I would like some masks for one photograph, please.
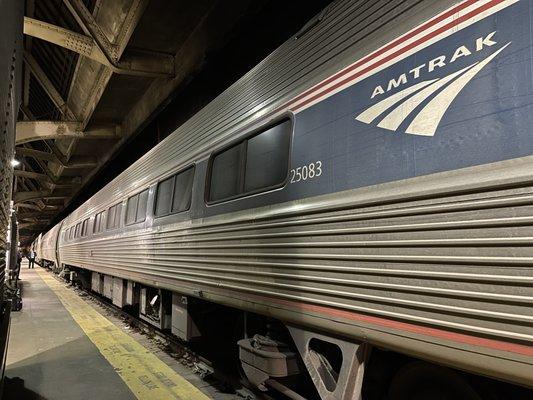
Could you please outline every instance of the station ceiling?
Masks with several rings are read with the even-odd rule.
[[[179,125],[302,27],[305,22],[327,5],[328,1],[284,2],[272,0],[25,0],[23,86],[22,102],[17,127],[16,155],[21,164],[15,172],[14,199],[18,214],[21,243],[28,244],[40,232],[45,231]]]

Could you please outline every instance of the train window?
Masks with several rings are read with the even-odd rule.
[[[120,227],[121,223],[122,207],[122,203],[123,202],[119,203],[115,206],[115,228],[116,228]]]
[[[145,220],[146,218],[147,205],[148,197],[148,189],[146,189],[138,195],[139,199],[137,209],[136,218],[136,222],[141,222]]]
[[[144,221],[146,218],[146,214],[148,195],[148,188],[142,192],[130,197],[127,202],[126,221],[126,225],[128,225]]]
[[[103,211],[95,215],[93,230],[93,233],[98,233],[103,231],[104,229],[104,219],[105,211]]]
[[[288,167],[290,137],[292,126],[291,121],[287,119],[266,129],[255,135],[215,155],[212,160],[210,174],[209,201],[213,202],[225,200],[252,193],[272,188],[283,183],[287,177]]]
[[[156,198],[155,216],[163,216],[173,213],[177,213],[185,211],[189,209],[191,204],[192,189],[194,174],[194,166],[192,166],[168,178],[158,184]]]
[[[211,175],[210,197],[211,201],[221,200],[235,196],[241,192],[240,187],[242,186],[241,177],[242,166],[241,163],[245,153],[245,147],[243,142],[217,155],[213,160]]]
[[[135,223],[139,197],[140,196],[136,195],[131,197],[130,197],[127,202],[126,221],[126,225],[129,225]]]
[[[77,223],[76,225],[75,232],[75,238],[77,238],[81,236],[81,223]]]
[[[288,165],[290,134],[290,121],[286,121],[274,126],[258,135],[253,137],[248,140],[245,172],[245,179],[244,192],[251,192],[260,189],[274,186],[284,181],[287,175]]]
[[[113,206],[112,206],[108,209],[107,216],[107,221],[106,228],[110,230],[113,229],[117,228],[120,226],[120,222],[122,207],[122,203],[119,203]]]
[[[194,169],[195,168],[191,167],[186,170],[176,175],[174,189],[173,193],[172,210],[173,213],[176,213],[188,210],[191,204],[192,190],[193,181],[194,175]]]
[[[107,218],[107,229],[114,229],[115,219],[116,206],[113,206],[108,209]]]
[[[101,216],[102,213],[99,213],[95,215],[93,226],[93,233],[98,233],[99,231]]]
[[[173,176],[162,181],[158,185],[157,190],[155,211],[155,215],[158,216],[166,215],[170,213],[171,207],[173,190],[174,180],[175,176]]]
[[[88,218],[84,220],[82,224],[82,229],[81,236],[83,236],[83,237],[88,235],[89,218],[88,220]]]

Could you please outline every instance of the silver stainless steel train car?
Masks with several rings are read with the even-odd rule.
[[[40,257],[61,266],[93,272],[93,289],[102,276],[168,291],[272,318],[288,326],[293,340],[322,398],[346,398],[358,388],[370,346],[527,386],[533,386],[533,125],[532,2],[515,0],[339,1],[329,6],[298,33],[44,236]],[[333,344],[342,354],[343,363],[327,378],[323,372],[336,369],[322,357],[313,358],[313,339]],[[254,345],[239,341],[245,374],[260,386],[271,375],[251,362]]]

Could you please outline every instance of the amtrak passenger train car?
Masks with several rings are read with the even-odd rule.
[[[246,331],[237,345],[242,370],[250,382],[263,390],[295,374],[309,374],[321,399],[350,399],[373,380],[368,376],[380,357],[389,372],[382,374],[389,398],[402,398],[401,393],[418,393],[439,387],[451,398],[483,398],[476,379],[533,387],[533,1],[524,0],[337,0],[307,24],[302,30],[41,238],[41,258],[56,268],[87,277],[91,288],[122,306],[139,304],[140,316],[186,339],[209,334],[201,322],[202,308],[219,307],[245,315]]]

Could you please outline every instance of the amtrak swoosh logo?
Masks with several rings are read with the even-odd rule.
[[[511,41],[483,60],[472,64],[460,70],[438,79],[426,80],[409,87],[373,105],[358,115],[355,119],[361,122],[369,124],[376,123],[377,127],[395,131],[409,118],[411,121],[405,132],[409,134],[428,136],[434,135],[442,118],[451,104],[463,89],[476,75],[511,43]],[[431,100],[416,114],[415,109],[431,97]]]

